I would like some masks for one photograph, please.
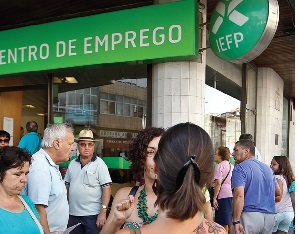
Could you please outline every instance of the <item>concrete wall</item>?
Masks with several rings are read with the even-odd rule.
[[[282,138],[283,100],[283,81],[275,71],[270,68],[258,68],[257,103],[257,128],[256,145],[260,152],[261,153],[262,161],[269,166],[273,156],[281,154]],[[276,137],[278,138],[276,143]]]
[[[295,112],[293,100],[290,100],[290,113],[288,113],[292,116],[290,116],[289,129],[289,134],[288,138],[289,142],[289,159],[293,169],[295,172]]]

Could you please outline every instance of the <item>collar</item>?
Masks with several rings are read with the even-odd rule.
[[[59,169],[59,165],[55,164],[50,156],[41,148],[39,152],[43,155],[44,155],[49,164],[54,167],[58,169]]]
[[[90,161],[92,161],[92,162],[96,160],[97,159],[97,155],[94,153]],[[77,162],[81,162],[80,159],[81,156],[80,155],[75,159]]]

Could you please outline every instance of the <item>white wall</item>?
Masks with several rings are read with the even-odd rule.
[[[241,64],[237,64],[231,63],[221,59],[215,55],[211,49],[208,49],[206,53],[207,54],[206,59],[206,64],[215,70],[231,80],[235,83],[241,87],[242,87],[242,68]]]
[[[280,77],[273,69],[269,68],[258,68],[257,101],[257,126],[256,141],[256,145],[260,152],[261,153],[262,161],[268,165],[269,165],[274,155],[281,155],[282,137],[283,101],[283,90],[284,82]],[[278,145],[275,144],[275,136],[278,135]]]

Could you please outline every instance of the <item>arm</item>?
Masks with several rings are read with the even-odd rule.
[[[282,198],[283,185],[281,180],[279,179],[277,179],[277,180],[279,187],[276,188],[275,193],[275,202],[280,202]]]
[[[233,198],[233,222],[239,221],[241,216],[242,211],[244,206],[244,187],[242,186],[238,186],[240,187],[235,187],[233,193],[234,191]],[[245,233],[245,231],[241,223],[234,225],[235,232],[236,234],[241,233]]]
[[[111,194],[111,186],[110,185],[102,187],[102,205],[106,205],[104,206],[108,207]],[[102,209],[101,207],[100,212],[98,215],[96,223],[97,227],[102,228],[106,221],[106,215],[107,209]]]
[[[211,222],[213,222],[213,214],[211,206],[210,201],[208,201],[204,204],[203,209],[203,211],[205,215],[205,218]]]
[[[292,205],[295,212],[295,192],[291,192],[291,197]]]
[[[47,234],[51,233],[50,232],[49,225],[48,227],[47,215],[44,205],[36,204],[35,205],[35,206],[40,216],[40,219],[39,220],[44,229],[44,233]]]
[[[218,179],[215,180],[214,194],[213,201],[213,205],[215,209],[218,209],[218,205],[217,198],[220,191],[222,180]]]
[[[133,204],[132,202],[130,206],[129,209],[122,211],[123,210],[118,207],[122,206],[122,201],[125,201],[122,199],[128,198],[128,195],[131,189],[131,187],[127,187],[120,189],[116,194],[112,204],[111,210],[105,225],[104,226],[101,232],[101,234],[115,234],[121,227],[124,223],[130,216],[132,212],[133,208]]]

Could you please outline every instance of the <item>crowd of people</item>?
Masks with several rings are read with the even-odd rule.
[[[181,123],[166,129],[151,127],[139,132],[129,147],[127,157],[131,162],[131,172],[142,181],[133,187],[124,187],[118,190],[109,209],[112,182],[108,168],[102,159],[94,153],[95,140],[91,130],[82,130],[76,140],[73,127],[66,123],[48,125],[41,140],[37,133],[37,122],[29,121],[26,126],[28,133],[21,138],[18,147],[9,146],[10,134],[0,129],[0,233],[33,233],[60,234],[65,231],[74,234],[171,233],[175,234],[186,233],[234,233],[238,234],[259,233],[270,234],[294,233],[295,178],[287,156],[273,156],[270,167],[261,161],[261,156],[254,144],[251,134],[242,134],[236,142],[232,154],[226,146],[219,146],[215,151],[208,133],[200,127],[191,123]],[[79,156],[70,163],[64,179],[61,175],[58,164],[69,160],[75,140],[78,146]],[[236,162],[234,166],[230,161],[231,154]],[[214,222],[212,210],[211,205],[214,211]]]

